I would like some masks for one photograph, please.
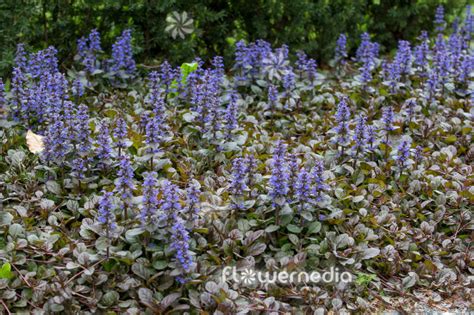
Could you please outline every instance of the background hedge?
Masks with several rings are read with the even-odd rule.
[[[380,44],[385,52],[395,48],[399,39],[413,39],[423,30],[433,29],[433,18],[436,7],[440,4],[444,5],[448,21],[452,21],[454,15],[463,12],[468,0],[435,1],[429,0],[320,0],[316,1],[302,0],[107,0],[1,0],[0,5],[0,76],[8,76],[7,70],[11,66],[16,44],[23,41],[32,49],[44,48],[49,45],[55,45],[67,66],[74,56],[77,38],[89,33],[92,28],[97,28],[102,35],[104,48],[110,46],[116,36],[126,27],[132,28],[137,61],[151,63],[165,58],[176,63],[188,61],[198,55],[204,58],[218,54],[228,58],[232,54],[235,41],[241,39],[251,41],[262,38],[276,45],[287,44],[293,49],[303,49],[317,59],[320,64],[327,63],[332,56],[335,41],[340,32],[349,35],[349,46],[354,49],[362,32],[369,31]],[[174,11],[186,11],[194,20],[195,31],[184,39],[174,39],[164,31],[167,25],[166,16]]]

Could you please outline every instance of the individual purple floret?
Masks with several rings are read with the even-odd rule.
[[[127,129],[127,124],[125,120],[121,117],[119,117],[116,121],[116,126],[113,131],[113,135],[115,139],[116,143],[116,147],[118,148],[119,152],[119,156],[121,155],[121,151],[126,147],[126,140],[128,132]]]
[[[293,188],[297,202],[299,202],[301,209],[305,204],[311,200],[312,192],[312,179],[311,174],[307,171],[305,167],[302,167],[297,174],[296,180],[294,183]]]
[[[122,35],[118,37],[116,41],[112,47],[112,58],[109,62],[111,65],[111,71],[117,72],[123,70],[127,74],[131,75],[135,74],[136,66],[133,56],[131,41],[132,39],[131,34],[131,30],[127,29],[128,30],[123,31]]]
[[[359,62],[367,62],[367,59],[370,55],[371,48],[370,35],[366,32],[364,32],[361,36],[361,42],[359,46],[356,51],[356,60]]]
[[[414,156],[415,161],[417,164],[421,163],[421,162],[423,158],[423,149],[420,145],[416,146]]]
[[[170,226],[177,222],[179,219],[178,213],[179,215],[182,211],[182,206],[180,202],[179,191],[178,186],[174,184],[167,180],[163,182],[162,194],[162,198],[160,210],[161,212],[160,220]]]
[[[73,134],[72,138],[73,142],[76,146],[77,152],[82,155],[88,154],[90,150],[92,141],[90,137],[90,133],[91,133],[89,125],[89,110],[87,106],[82,103],[75,112],[73,120]]]
[[[345,145],[348,140],[349,129],[350,111],[347,105],[346,98],[342,97],[338,105],[337,110],[335,117],[337,124],[335,131],[337,134],[336,143],[341,145]]]
[[[316,197],[316,201],[319,201],[321,198],[321,194],[328,189],[328,185],[325,183],[324,172],[324,165],[322,161],[316,161],[316,163],[312,169],[311,171],[312,185],[312,195]]]
[[[213,71],[219,79],[219,81],[221,80],[225,73],[224,66],[224,61],[223,57],[219,56],[215,56],[212,60],[212,62],[211,63],[214,68]]]
[[[246,184],[247,180],[246,166],[244,158],[239,157],[234,159],[232,165],[232,174],[230,186],[230,190],[234,196],[239,196],[243,195],[244,191],[248,188]]]
[[[270,187],[270,195],[273,199],[273,203],[281,205],[287,195],[289,191],[289,183],[290,175],[289,168],[286,161],[286,145],[282,141],[278,141],[275,147],[272,160],[271,161],[271,167],[272,173],[269,181]]]
[[[156,177],[158,173],[154,172],[145,172],[143,175],[145,179],[142,186],[143,196],[143,206],[140,213],[140,219],[142,226],[146,226],[153,219],[157,212],[159,204],[157,196],[158,195],[158,191],[156,187],[157,183]]]
[[[405,140],[403,140],[398,147],[398,152],[396,158],[396,160],[399,165],[401,170],[405,169],[406,163],[410,155],[410,147],[411,143],[409,141]]]
[[[15,66],[20,70],[18,71],[26,72],[27,70],[27,62],[28,62],[26,50],[25,51],[24,44],[19,44],[18,43],[17,48],[14,61]]]
[[[23,107],[24,109],[24,101],[27,94],[25,90],[26,78],[24,72],[22,72],[20,67],[15,67],[12,74],[11,89],[11,96],[12,94],[11,102],[11,106],[13,110],[13,118],[18,121],[24,118]]]
[[[72,88],[73,95],[74,95],[77,97],[82,97],[84,94],[84,87],[80,80],[81,79],[77,79],[73,81]]]
[[[57,51],[52,45],[46,49],[39,51],[35,53],[31,54],[30,58],[28,62],[27,70],[32,78],[39,78],[45,74],[49,73],[52,74],[58,72],[58,60],[56,56]]]
[[[316,80],[317,72],[317,63],[315,59],[310,58],[309,60],[308,58],[307,67],[306,65],[308,78],[312,84],[313,83],[314,83],[315,78]]]
[[[411,122],[413,118],[414,114],[415,106],[416,106],[416,102],[414,98],[410,98],[412,99],[409,99],[405,102],[406,112],[408,120],[408,122]]]
[[[189,272],[191,268],[193,261],[192,256],[190,250],[190,239],[189,234],[183,223],[182,224],[181,220],[175,222],[172,226],[171,231],[171,242],[170,246],[175,252],[175,257],[184,271]]]
[[[158,115],[153,115],[148,118],[145,127],[145,136],[146,152],[152,154],[160,152],[160,148],[159,148],[163,132],[161,128],[162,126],[162,118]]]
[[[295,74],[292,67],[289,67],[288,71],[287,72],[283,77],[282,80],[283,86],[287,93],[288,94],[294,88],[295,84]]]
[[[428,78],[425,84],[426,89],[428,94],[428,100],[433,100],[435,96],[438,89],[439,83],[440,85],[439,77],[437,71],[433,70],[431,70],[428,75]]]
[[[458,77],[458,81],[462,83],[468,83],[468,81],[470,73],[474,71],[474,55],[464,54],[461,61],[460,66]]]
[[[287,155],[287,161],[288,167],[290,174],[289,186],[290,188],[294,188],[296,183],[298,174],[299,174],[300,168],[299,162],[296,154],[291,153]]]
[[[367,118],[363,115],[361,113],[357,119],[353,137],[354,143],[353,149],[355,153],[356,158],[357,157],[359,153],[363,155],[365,146],[367,142],[367,129],[366,122]]]
[[[202,79],[202,83],[197,85],[193,92],[192,98],[192,102],[195,106],[195,109],[198,114],[199,120],[203,126],[203,132],[205,133],[211,131],[214,137],[220,129],[220,119],[221,115],[220,98],[220,92],[221,88],[219,83],[220,79],[212,70],[207,69],[203,72]]]
[[[111,148],[111,140],[110,135],[109,126],[107,122],[103,121],[100,125],[100,127],[98,131],[97,140],[96,154],[98,158],[101,162],[105,160],[108,160],[111,156],[112,149]]]
[[[113,193],[109,192],[103,191],[102,196],[99,201],[98,218],[97,217],[98,222],[105,226],[108,234],[110,230],[111,232],[117,228],[113,205],[112,202]]]
[[[368,149],[372,152],[374,151],[374,147],[376,139],[376,132],[374,126],[371,125],[367,127],[367,139]]]
[[[52,123],[49,124],[44,137],[44,149],[42,153],[44,159],[49,162],[62,162],[70,148],[70,139],[68,134],[68,130],[62,117],[55,115],[57,116],[52,117]]]
[[[309,58],[308,57],[304,52],[300,51],[299,50],[296,54],[298,58],[296,62],[296,68],[300,74],[300,79],[303,79],[303,76],[306,72],[306,74],[311,82],[313,82],[316,77],[317,71],[317,65],[316,60]]]
[[[434,23],[436,27],[437,28],[435,28],[437,32],[443,32],[445,28],[444,12],[444,8],[443,5],[439,5],[436,10]]]
[[[236,91],[231,91],[229,94],[229,102],[225,113],[225,117],[224,117],[226,122],[225,126],[226,130],[226,135],[227,139],[230,139],[232,132],[238,128],[238,116],[239,112],[238,101],[238,95]]]
[[[395,57],[395,61],[398,65],[400,68],[400,74],[402,75],[411,73],[410,72],[411,67],[412,63],[412,55],[410,43],[409,41],[400,40],[398,44],[398,49],[397,53]]]
[[[195,223],[196,223],[200,209],[199,205],[200,201],[201,190],[200,189],[196,183],[192,181],[190,181],[190,183],[186,189],[186,213],[187,213],[191,216],[191,220]]]
[[[84,65],[86,69],[89,73],[93,73],[98,68],[97,63],[97,53],[102,50],[101,45],[100,33],[95,29],[93,29],[87,38],[83,37],[78,40],[77,45],[77,54],[79,57],[79,61]]]
[[[393,121],[394,121],[394,117],[393,108],[390,106],[386,106],[383,110],[382,114],[383,130],[387,132],[387,133],[394,130]]]
[[[472,35],[474,32],[474,15],[472,14],[471,5],[466,6],[466,15],[464,23],[463,32],[464,33],[463,40],[463,49],[465,50],[469,50]]]
[[[369,62],[365,62],[361,68],[358,69],[361,71],[361,75],[360,77],[362,82],[364,86],[364,88],[366,88],[368,83],[372,81],[371,65]]]
[[[117,173],[117,178],[115,184],[115,191],[117,191],[124,205],[125,217],[126,218],[128,217],[127,212],[132,207],[132,203],[133,191],[136,188],[133,181],[134,177],[134,173],[130,159],[128,156],[125,155],[120,158],[119,169]]]
[[[257,170],[258,165],[257,164],[257,160],[254,155],[250,154],[249,154],[245,156],[245,162],[246,166],[245,170],[247,178],[247,186],[251,189],[252,189]]]
[[[430,54],[430,50],[428,42],[428,35],[426,31],[422,31],[420,37],[421,43],[415,47],[414,52],[414,64],[419,67],[424,71],[424,69],[428,63],[428,55]],[[425,76],[424,72],[421,76]]]
[[[102,51],[101,44],[100,34],[97,29],[93,29],[89,35],[89,49],[95,52]]]
[[[448,52],[450,59],[450,74],[454,76],[459,76],[459,74],[462,70],[461,68],[462,64],[461,60],[464,55],[462,49],[462,36],[458,34],[453,33],[449,38],[448,43]]]
[[[81,180],[85,178],[85,174],[87,169],[86,162],[87,162],[85,158],[81,157],[78,157],[73,160],[71,164],[72,172],[73,175],[76,179]]]
[[[170,91],[170,88],[172,84],[173,80],[177,79],[177,74],[176,72],[169,63],[165,60],[160,66],[159,73],[158,71],[157,76],[158,78],[162,88],[164,88],[164,92],[166,96]]]
[[[341,64],[345,64],[348,56],[347,53],[347,49],[346,45],[347,43],[347,39],[345,34],[340,34],[337,41],[336,42],[335,55],[335,59],[337,63]]]
[[[308,58],[306,54],[302,51],[298,51],[296,54],[297,58],[298,58],[296,62],[296,67],[298,71],[303,72],[307,71],[307,64]]]
[[[6,109],[6,104],[5,89],[4,84],[2,80],[2,78],[0,78],[0,116]]]
[[[268,86],[268,105],[271,110],[275,110],[275,107],[278,100],[278,90],[275,85],[272,84]]]

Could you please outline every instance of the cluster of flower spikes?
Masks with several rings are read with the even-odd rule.
[[[227,93],[228,104],[225,113],[225,118],[224,116],[225,122],[226,138],[229,139],[231,138],[232,132],[238,129],[238,122],[239,108],[238,104],[239,94],[234,90],[232,90]]]
[[[278,141],[274,149],[273,156],[270,163],[271,171],[271,176],[269,180],[270,189],[269,194],[273,201],[273,205],[279,205],[283,204],[286,200],[290,187],[290,171],[287,160],[287,145],[282,141]]]
[[[120,157],[119,165],[119,169],[117,173],[117,178],[115,182],[115,190],[119,195],[122,202],[125,213],[132,207],[133,192],[135,188],[134,179],[134,171],[130,159],[129,155],[124,155]],[[127,214],[124,215],[127,217]]]
[[[405,167],[408,159],[410,155],[410,150],[411,142],[407,140],[402,140],[399,145],[397,149],[398,153],[396,157],[396,160],[399,165],[401,172]]]
[[[158,222],[160,226],[166,227],[170,242],[168,246],[173,250],[176,260],[185,273],[189,272],[193,261],[190,249],[190,237],[187,225],[188,222],[192,223],[196,217],[199,209],[199,201],[200,191],[198,187],[192,184],[186,189],[187,201],[187,206],[183,209],[180,200],[180,191],[178,186],[167,180],[162,181],[161,192],[162,198],[158,200],[158,194],[161,188],[158,188],[157,172],[143,172],[144,180],[142,185],[143,199],[139,218],[143,228],[150,224],[155,224]],[[133,171],[127,166],[123,167],[131,174],[126,175],[128,183],[127,190],[133,189],[130,176]],[[182,280],[185,278],[179,277],[178,280]],[[131,198],[128,194],[125,198]]]
[[[271,174],[269,181],[269,194],[272,199],[274,206],[285,203],[294,203],[298,204],[300,210],[309,204],[313,204],[321,200],[322,193],[329,188],[325,183],[324,172],[324,167],[322,161],[316,161],[313,167],[309,169],[306,165],[301,166],[299,160],[295,154],[288,154],[286,145],[282,141],[278,141],[274,148],[273,156],[270,162]]]
[[[83,64],[85,68],[88,73],[92,73],[101,67],[97,62],[97,55],[101,50],[102,52],[100,34],[95,28],[90,33],[88,37],[81,37],[77,42],[77,54],[79,61]]]
[[[444,19],[444,8],[440,5],[435,12],[435,24],[437,33],[432,50],[430,47],[427,32],[423,31],[419,37],[419,43],[411,49],[411,42],[400,40],[398,49],[392,62],[382,62],[381,78],[389,84],[392,93],[399,91],[398,83],[413,73],[425,78],[424,83],[425,94],[428,101],[432,101],[437,93],[447,83],[453,83],[458,90],[469,93],[468,87],[469,75],[474,70],[474,58],[470,45],[474,21],[470,6],[467,7],[467,13],[463,25],[457,19],[453,24],[452,31],[448,39],[445,39],[446,23]],[[363,51],[370,52],[368,39],[368,35],[363,35],[363,40],[357,51],[357,60],[363,62]],[[362,81],[367,82],[371,77],[372,70],[367,67],[362,67]]]
[[[317,69],[317,65],[316,60],[312,58],[308,58],[308,56],[303,52],[298,50],[297,54],[296,69],[299,71],[300,77],[302,80],[305,74],[310,81],[310,82],[314,82],[315,77],[316,79]]]
[[[155,71],[150,74],[150,90],[160,91],[161,88],[164,92],[165,98],[166,100],[168,93],[172,92],[173,86],[173,81],[178,80],[180,72],[178,68],[174,68],[170,65],[168,61],[165,60],[160,66],[159,71]],[[153,100],[150,101],[153,103]]]
[[[146,153],[159,153],[159,146],[164,135],[168,127],[166,120],[166,102],[162,92],[167,90],[172,81],[166,82],[168,83],[162,81],[170,79],[170,78],[161,73],[155,71],[150,74],[149,79],[149,90],[147,102],[151,108],[151,114],[148,112],[143,112],[141,124],[145,132]]]
[[[336,42],[335,55],[335,59],[337,63],[341,64],[345,64],[348,56],[347,51],[347,38],[345,34],[340,34],[337,41]]]
[[[183,209],[180,202],[179,190],[177,186],[166,180],[163,184],[163,198],[160,209],[161,213],[161,221],[166,223],[168,227],[171,226],[171,241],[170,246],[174,251],[176,260],[185,272],[189,272],[192,264],[192,258],[189,247],[190,238],[188,230],[185,225],[185,221],[182,217],[183,213]]]
[[[242,40],[236,43],[235,59],[234,68],[237,72],[236,77],[237,75],[236,81],[243,83],[251,83],[261,71],[264,65],[263,60],[268,57],[271,52],[272,54],[272,49],[269,43],[262,40],[258,40],[247,45]]]
[[[97,135],[96,140],[95,152],[97,157],[103,166],[106,164],[104,163],[112,157],[112,141],[110,137],[110,133],[109,124],[106,120],[102,120],[99,126]]]
[[[49,162],[55,162],[63,164],[67,154],[73,151],[75,158],[72,163],[73,172],[81,178],[86,162],[80,159],[90,151],[90,132],[88,122],[88,108],[84,106],[75,106],[69,99],[70,86],[64,75],[58,71],[58,62],[56,56],[56,50],[52,47],[39,51],[28,56],[23,45],[19,44],[15,59],[16,65],[13,74],[11,91],[12,95],[10,103],[14,118],[23,122],[29,127],[45,135],[44,143],[45,147],[42,153],[42,158]]]
[[[349,121],[351,116],[349,107],[347,104],[347,97],[342,97],[339,102],[336,113],[335,118],[337,125],[335,129],[336,136],[335,143],[341,146],[345,146],[349,138]]]
[[[194,226],[196,226],[200,209],[199,203],[201,194],[200,187],[198,183],[194,179],[190,179],[188,186],[186,189],[186,203],[185,212],[188,216],[188,219],[192,222]]]
[[[58,61],[56,57],[56,49],[52,47],[28,55],[22,43],[17,46],[17,51],[15,59],[15,65],[12,76],[10,108],[12,109],[12,115],[15,120],[20,121],[25,124],[30,128],[37,127],[43,123],[53,107],[60,107],[62,102],[66,96],[68,87],[68,83],[64,76],[58,72]]]
[[[398,49],[393,62],[387,65],[388,71],[388,79],[390,82],[390,88],[393,93],[397,91],[397,83],[400,82],[402,76],[410,74],[411,67],[412,63],[412,54],[411,49],[410,42],[402,40],[400,40],[398,44]]]
[[[200,77],[197,81],[192,80],[193,85],[191,87],[190,85],[192,110],[197,113],[198,120],[202,127],[202,132],[205,133],[211,131],[214,135],[220,128],[221,124],[220,117],[221,117],[220,98],[222,90],[220,86],[222,77],[221,70],[216,67],[212,69],[205,69],[199,68]]]
[[[114,212],[115,208],[112,201],[113,196],[112,192],[103,191],[101,197],[99,201],[99,207],[97,217],[98,222],[106,227],[106,231],[109,233],[117,228],[116,218]]]
[[[232,168],[232,173],[231,177],[230,190],[233,195],[237,197],[242,196],[247,188],[248,188],[247,183],[247,167],[245,158],[241,157],[233,159]],[[243,209],[243,203],[236,203],[235,208],[239,209]]]
[[[134,75],[136,70],[136,65],[133,56],[131,41],[132,41],[131,30],[127,29],[122,32],[121,36],[118,37],[116,41],[112,47],[112,57],[109,61],[109,65],[111,70],[115,72],[123,71],[129,75]]]
[[[360,154],[362,154],[363,155],[368,138],[368,134],[367,119],[365,115],[362,114],[361,113],[357,119],[353,137],[354,144],[352,148],[353,152],[356,157]]]
[[[369,33],[363,33],[361,36],[361,42],[356,52],[356,61],[362,63],[362,67],[359,69],[361,72],[361,82],[366,86],[372,79],[372,72],[376,65],[376,59],[379,54],[379,44],[375,42],[371,42]]]
[[[376,123],[368,124],[366,115],[362,113],[356,115],[352,122],[349,108],[347,96],[341,96],[335,115],[336,126],[333,128],[335,135],[332,142],[342,147],[342,150],[338,153],[342,157],[346,152],[353,158],[358,159],[363,158],[365,154],[374,152],[376,143],[380,142],[385,144],[388,151],[390,144],[390,140],[389,136],[394,129],[395,114],[392,106],[383,106],[380,120]],[[406,100],[407,114],[406,121],[410,122],[412,118],[416,100],[412,99]],[[349,152],[344,151],[348,144],[352,145]],[[407,149],[409,153],[410,142]]]
[[[123,153],[122,151],[126,148],[127,144],[127,142],[128,128],[127,123],[124,117],[121,116],[116,119],[115,123],[115,127],[113,130],[113,135],[115,139],[115,145],[118,150],[119,154],[117,155],[121,156]]]

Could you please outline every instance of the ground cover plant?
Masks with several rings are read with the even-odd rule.
[[[103,46],[97,29],[78,40],[74,66],[65,73],[59,71],[55,47],[28,53],[22,44],[18,45],[11,80],[0,84],[0,298],[3,313],[125,314],[194,313],[211,314],[280,313],[371,312],[390,308],[408,312],[417,307],[439,310],[467,310],[473,305],[469,283],[473,268],[472,233],[472,205],[474,201],[472,162],[473,67],[472,40],[474,19],[468,6],[465,18],[447,26],[442,5],[436,10],[434,34],[422,32],[416,42],[400,41],[394,56],[380,56],[378,44],[365,32],[354,55],[347,54],[347,42],[357,40],[340,34],[331,67],[324,71],[302,51],[293,52],[285,45],[275,48],[263,40],[235,43],[235,62],[225,66],[220,56],[207,61],[197,58],[178,67],[164,62],[152,69],[135,64],[131,47],[132,32],[125,29],[110,48]],[[226,266],[239,270],[320,271],[336,268],[351,273],[353,281],[324,283],[242,283],[221,277]]]

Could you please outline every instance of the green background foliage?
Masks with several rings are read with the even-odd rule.
[[[413,39],[423,30],[433,29],[433,18],[436,7],[440,4],[444,5],[448,19],[452,22],[452,16],[461,13],[468,0],[449,0],[445,1],[423,0],[320,0],[316,1],[302,0],[228,0],[101,0],[1,0],[0,5],[0,76],[8,76],[17,42],[25,42],[32,50],[54,45],[59,50],[65,67],[72,61],[78,38],[87,34],[93,28],[97,28],[102,35],[103,47],[107,49],[122,30],[128,27],[133,30],[137,60],[150,64],[165,58],[175,63],[190,62],[197,54],[206,60],[211,56],[218,54],[229,58],[232,54],[235,41],[242,39],[251,41],[262,38],[276,45],[287,44],[293,49],[302,49],[315,57],[322,64],[327,63],[332,56],[335,41],[340,32],[349,35],[349,46],[354,49],[362,32],[368,30],[387,52],[393,49],[399,39]],[[184,39],[173,39],[165,31],[167,15],[173,11],[186,11],[194,20],[195,32]]]

